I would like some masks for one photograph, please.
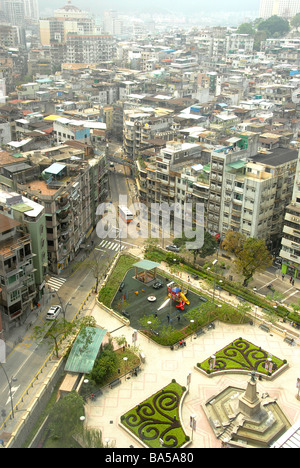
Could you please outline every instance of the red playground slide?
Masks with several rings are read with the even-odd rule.
[[[184,310],[185,301],[182,300],[178,305],[176,305],[177,308],[181,310]]]

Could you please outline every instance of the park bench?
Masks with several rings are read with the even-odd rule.
[[[177,342],[173,345],[172,345],[170,349],[172,350],[179,349],[179,347],[183,347],[186,346],[186,342],[184,340],[183,344],[179,344],[179,341]]]
[[[292,345],[294,344],[294,340],[293,338],[285,337],[284,340],[284,342],[289,343],[287,344]]]
[[[109,386],[111,389],[115,387],[120,384],[121,384],[121,379],[118,378],[114,380],[109,384]]]
[[[241,302],[245,302],[245,299],[241,296],[237,296],[237,299]]]
[[[138,366],[134,368],[131,370],[131,375],[137,376],[137,375],[141,370],[140,366]]]
[[[195,338],[196,338],[201,335],[206,333],[205,332],[201,327],[200,329],[195,332]]]
[[[269,332],[269,327],[263,324],[259,325],[259,327],[260,328],[264,331]]]

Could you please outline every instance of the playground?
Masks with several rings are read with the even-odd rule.
[[[127,273],[124,278],[120,278],[121,287],[116,294],[111,306],[112,308],[130,319],[131,326],[136,329],[141,329],[140,319],[145,316],[157,316],[160,321],[160,328],[164,325],[172,325],[173,328],[180,329],[189,324],[184,315],[189,310],[203,304],[199,296],[188,289],[186,284],[181,284],[170,279],[157,274],[156,269],[159,264],[144,261],[137,264],[131,269]]]

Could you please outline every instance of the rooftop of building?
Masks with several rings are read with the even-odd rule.
[[[298,156],[298,150],[287,148],[282,148],[278,147],[269,151],[259,153],[254,156],[249,158],[252,162],[265,164],[267,165],[276,167],[289,162],[297,160]]]

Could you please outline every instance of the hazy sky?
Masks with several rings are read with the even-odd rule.
[[[258,11],[260,0],[186,0],[151,0],[149,3],[144,0],[108,0],[107,2],[102,0],[72,0],[72,4],[84,10],[89,10],[95,13],[111,9],[116,9],[122,13],[127,12],[149,12],[157,9],[161,12],[165,10],[172,12],[184,12],[188,15],[190,13],[200,11],[212,12],[215,11]],[[63,6],[67,3],[67,0],[39,0],[40,10],[41,14]]]

